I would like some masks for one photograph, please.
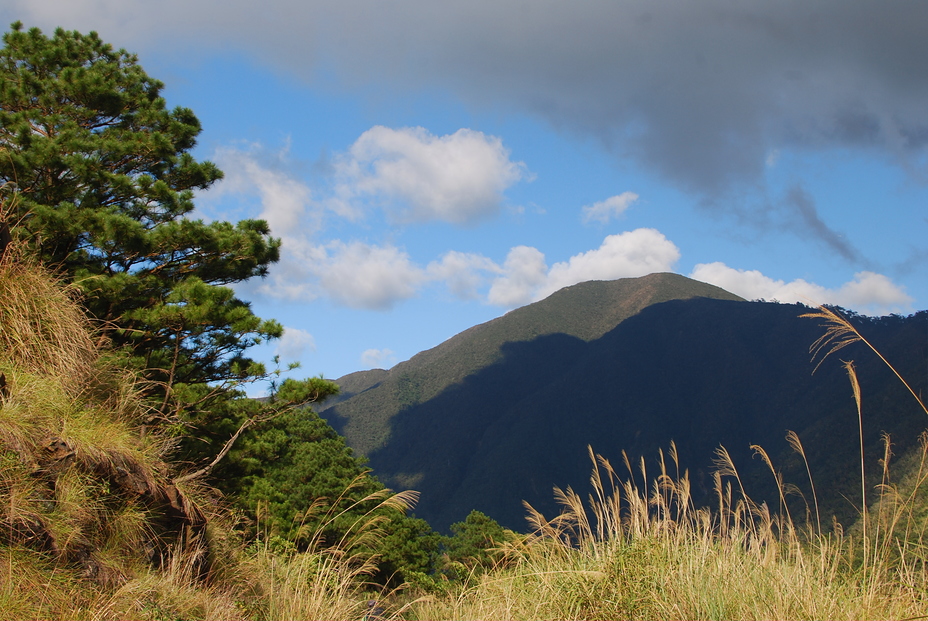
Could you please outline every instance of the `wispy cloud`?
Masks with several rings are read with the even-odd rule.
[[[461,299],[478,299],[481,295],[481,289],[485,283],[487,273],[499,273],[500,269],[493,261],[482,255],[474,253],[464,253],[457,251],[449,251],[438,260],[429,263],[427,270],[430,278],[444,283],[452,294]]]
[[[859,265],[864,262],[862,255],[846,237],[833,229],[822,219],[812,196],[800,185],[794,185],[789,190],[783,202],[787,213],[787,227],[804,236],[813,238],[846,260],[854,264]]]
[[[606,225],[612,218],[616,218],[622,215],[634,202],[638,200],[639,196],[632,192],[625,192],[619,195],[611,197],[603,201],[597,202],[582,208],[582,221],[585,223],[596,221]]]
[[[285,327],[283,335],[276,345],[275,354],[280,357],[281,362],[293,362],[300,361],[304,354],[313,352],[317,349],[314,337],[309,333],[299,328]]]
[[[233,217],[257,217],[268,221],[274,236],[284,236],[299,230],[302,235],[311,235],[321,227],[321,211],[313,201],[311,188],[295,172],[296,163],[290,160],[289,142],[275,150],[258,143],[242,143],[219,147],[211,156],[224,172],[224,179],[199,196],[209,215],[215,215],[227,219]],[[238,203],[241,213],[231,214],[227,212],[216,214],[208,213],[221,200],[224,209],[228,209],[230,204]],[[256,214],[252,204],[255,200],[259,206]]]
[[[389,349],[367,349],[362,353],[360,358],[362,365],[366,368],[388,368],[396,363],[396,359],[395,352]]]

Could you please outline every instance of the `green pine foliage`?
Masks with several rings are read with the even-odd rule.
[[[507,542],[514,541],[519,537],[515,533],[504,528],[494,520],[480,511],[472,510],[465,520],[451,525],[450,529],[453,536],[446,538],[445,548],[452,569],[451,574],[459,578],[465,578],[469,575],[483,573],[497,566],[503,559],[502,547]]]
[[[426,521],[415,517],[395,513],[384,523],[382,535],[375,550],[378,555],[378,569],[374,579],[378,582],[392,588],[398,587],[405,583],[429,590],[435,590],[440,583],[440,569],[444,566],[443,554],[443,537],[434,531]]]
[[[241,440],[231,452],[223,470],[227,487],[243,506],[258,508],[258,521],[255,526],[262,536],[275,535],[284,537],[303,547],[309,544],[309,537],[316,532],[324,518],[314,503],[324,501],[325,511],[349,509],[358,499],[383,488],[372,476],[363,476],[368,472],[336,433],[311,410],[291,408],[258,427],[253,433]],[[327,543],[336,543],[357,511],[325,525]],[[362,481],[349,494],[345,494],[346,487],[360,476]]]
[[[144,402],[140,433],[171,436],[170,473],[175,483],[197,486],[202,479],[225,494],[229,504],[244,512],[247,536],[266,542],[273,540],[302,553],[329,548],[383,557],[382,581],[402,579],[406,572],[430,573],[435,550],[421,543],[438,537],[424,524],[406,517],[402,503],[385,503],[390,495],[336,433],[307,406],[338,393],[337,385],[321,378],[277,383],[279,374],[247,357],[249,347],[283,335],[279,322],[258,318],[229,285],[266,275],[269,265],[278,260],[280,244],[263,221],[209,222],[193,219],[194,194],[223,178],[212,162],[195,160],[190,153],[202,128],[191,109],[169,108],[161,95],[163,83],[147,75],[134,55],[103,42],[98,35],[56,30],[51,37],[16,22],[4,36],[0,57],[0,226],[11,233],[15,260],[40,262],[76,293],[96,332],[96,343],[109,346],[101,355],[134,369]],[[266,400],[245,399],[243,383],[270,380],[273,394]],[[391,524],[390,544],[382,545],[362,532],[371,524]],[[412,531],[424,537],[403,540]]]
[[[34,256],[82,289],[86,310],[116,347],[124,347],[149,381],[145,390],[155,398],[162,415],[195,416],[214,400],[228,397],[223,390],[264,376],[265,369],[244,354],[250,346],[283,334],[278,322],[261,320],[227,286],[267,272],[268,266],[279,258],[279,240],[271,238],[266,221],[206,222],[187,218],[194,208],[193,192],[208,188],[223,175],[210,161],[198,162],[190,154],[202,127],[191,110],[179,107],[169,110],[160,94],[164,84],[146,75],[136,56],[105,43],[94,33],[87,35],[58,29],[50,38],[35,28],[26,31],[18,21],[4,37],[0,57],[0,179],[9,209],[3,218],[14,236]]]

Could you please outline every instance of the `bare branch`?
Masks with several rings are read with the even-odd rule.
[[[197,479],[209,473],[226,455],[243,432],[249,427],[258,422],[256,418],[248,418],[242,424],[232,437],[227,441],[221,450],[210,464],[194,472],[174,479],[175,485]]]

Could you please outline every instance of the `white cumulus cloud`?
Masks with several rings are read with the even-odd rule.
[[[364,366],[368,368],[388,368],[396,362],[395,352],[389,349],[366,349],[361,355],[361,361]]]
[[[642,228],[606,237],[599,248],[575,255],[565,262],[559,262],[548,268],[544,254],[534,247],[520,246],[511,249],[503,266],[494,270],[497,274],[487,295],[487,303],[510,308],[539,300],[564,287],[590,280],[608,280],[641,276],[655,272],[670,271],[680,256],[679,249],[661,233],[653,229]]]
[[[291,236],[296,233],[303,235],[311,234],[319,229],[321,213],[314,204],[309,186],[289,171],[289,145],[275,152],[269,151],[257,143],[242,147],[226,146],[216,149],[212,158],[224,172],[224,178],[205,194],[209,202],[232,195],[239,197],[256,197],[260,204],[260,212],[257,217],[266,220],[275,236]]]
[[[325,248],[313,239],[322,230],[324,209],[320,203],[314,200],[310,187],[299,175],[289,157],[289,144],[275,151],[257,143],[219,147],[211,157],[224,170],[224,179],[200,196],[204,214],[218,219],[259,218],[267,221],[273,236],[282,240],[280,261],[269,267],[269,277],[260,280],[254,279],[235,288],[271,297],[306,301],[315,299],[320,293],[315,283],[319,266],[323,264],[327,256]]]
[[[639,197],[636,193],[630,192],[625,192],[619,195],[613,196],[607,199],[582,208],[582,221],[586,223],[597,221],[603,224],[608,223],[610,219],[621,216]]]
[[[339,180],[335,201],[340,211],[347,214],[356,213],[355,201],[366,196],[383,205],[394,219],[403,222],[439,220],[455,224],[468,224],[498,213],[506,189],[527,176],[525,164],[511,161],[501,139],[468,129],[461,129],[450,135],[436,136],[421,127],[396,129],[377,126],[363,133],[346,154],[337,161],[336,169]]]
[[[911,310],[913,298],[906,293],[903,288],[897,285],[884,275],[868,271],[863,271],[855,274],[853,280],[842,285],[836,292],[836,299],[840,300],[839,305],[855,309],[861,309],[865,312],[871,312],[876,311],[880,315],[882,310],[888,313],[906,311]]]
[[[285,327],[283,335],[277,344],[275,354],[280,357],[282,362],[297,361],[307,352],[314,352],[316,348],[314,337],[309,333],[303,330],[297,328]]]
[[[427,281],[427,275],[423,269],[414,264],[406,252],[391,245],[377,246],[355,241],[347,244],[337,241],[330,244],[327,258],[320,271],[320,281],[327,294],[338,302],[349,307],[382,310],[390,308],[398,302],[415,296],[420,285]]]
[[[444,282],[453,295],[461,299],[477,299],[480,295],[479,290],[486,280],[485,272],[500,273],[500,269],[490,258],[474,253],[464,253],[457,251],[449,251],[438,260],[431,262],[426,269],[430,278]]]
[[[691,278],[716,285],[747,299],[773,299],[783,302],[799,302],[812,305],[831,304],[842,306],[867,314],[878,315],[911,310],[912,299],[904,290],[884,275],[866,271],[855,273],[854,279],[836,288],[831,289],[802,279],[797,279],[788,282],[766,276],[757,270],[741,270],[729,267],[721,262],[696,265],[691,274]]]
[[[600,247],[571,257],[568,261],[557,263],[550,268],[545,286],[536,293],[535,299],[540,299],[564,287],[588,280],[609,280],[621,278],[636,277],[656,272],[670,271],[680,256],[680,252],[676,245],[655,229],[641,228],[606,237]]]
[[[491,304],[506,307],[513,307],[525,304],[531,301],[537,289],[547,281],[547,267],[544,254],[535,248],[526,246],[519,246],[511,249],[502,268],[502,274],[495,279],[489,291],[487,300]]]
[[[244,217],[258,217],[268,221],[273,235],[282,239],[280,262],[270,266],[268,278],[247,283],[241,287],[272,298],[308,301],[324,296],[346,306],[382,310],[415,295],[418,289],[428,278],[424,270],[414,264],[405,252],[391,245],[371,245],[356,241],[348,242],[319,240],[323,230],[323,206],[313,199],[310,188],[293,169],[286,147],[274,153],[257,144],[242,147],[223,147],[214,152],[214,158],[225,171],[225,179],[205,195],[209,206],[222,199],[224,206],[235,199],[246,203]],[[246,206],[257,199],[258,207]]]

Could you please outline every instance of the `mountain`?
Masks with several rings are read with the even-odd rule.
[[[730,451],[751,496],[778,505],[772,476],[754,456],[751,444],[763,445],[787,480],[812,501],[804,462],[787,447],[786,430],[797,431],[805,446],[826,520],[833,514],[846,521],[853,516],[853,501],[859,502],[857,415],[842,360],[855,359],[862,388],[868,471],[878,477],[881,431],[891,432],[897,455],[912,447],[928,421],[890,371],[862,344],[851,345],[823,363],[814,374],[808,348],[824,331],[817,321],[798,317],[810,309],[804,306],[743,301],[714,288],[714,297],[690,295],[699,284],[679,276],[657,275],[640,279],[578,285],[468,331],[390,371],[379,371],[369,383],[356,373],[345,383],[359,391],[322,413],[332,421],[340,411],[351,413],[345,430],[362,429],[365,411],[355,401],[367,394],[366,408],[380,399],[394,409],[377,412],[387,429],[382,441],[365,451],[376,474],[390,487],[418,489],[422,494],[416,513],[441,530],[476,508],[512,528],[525,528],[523,499],[550,516],[556,513],[551,486],[587,491],[590,472],[587,445],[619,466],[625,450],[640,481],[637,464],[642,457],[651,476],[657,473],[658,451],[675,441],[682,468],[689,469],[697,502],[711,502],[714,449],[723,444]],[[854,318],[862,333],[909,379],[916,391],[926,391],[926,312],[909,317]]]
[[[626,319],[652,304],[670,300],[700,297],[734,300],[742,299],[720,288],[672,273],[657,273],[639,278],[585,282],[559,290],[543,300],[512,311],[501,317],[468,329],[436,347],[420,353],[388,370],[377,369],[349,374],[336,380],[341,388],[341,395],[316,408],[358,453],[369,455],[391,441],[391,420],[399,411],[428,401],[456,383],[501,359],[502,349],[507,343],[526,342],[551,334],[569,335],[583,341],[597,339]]]

